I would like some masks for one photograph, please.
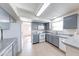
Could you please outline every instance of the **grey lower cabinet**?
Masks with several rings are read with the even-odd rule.
[[[51,35],[47,34],[46,35],[46,41],[50,43],[51,43]]]
[[[39,34],[33,34],[33,43],[38,43],[39,41]]]
[[[46,34],[47,38],[46,36],[46,41],[58,47],[59,47],[59,37],[58,36],[54,36],[50,34]]]
[[[48,39],[49,43],[52,43],[52,35],[49,34],[48,38],[49,40]]]
[[[45,40],[47,43],[47,34],[45,32]]]
[[[58,47],[59,47],[59,38],[60,37],[56,36],[51,37],[54,38],[52,40],[52,44],[53,44]]]
[[[32,23],[31,26],[32,26],[32,30],[37,30],[38,28],[38,27],[37,23]]]

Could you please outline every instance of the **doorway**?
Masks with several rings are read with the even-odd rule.
[[[25,48],[23,47],[27,44],[26,43],[30,44],[29,43],[31,44],[31,22],[22,22],[21,28],[22,32],[21,30],[22,34],[22,48]]]

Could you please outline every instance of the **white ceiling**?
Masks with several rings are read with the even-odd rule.
[[[71,12],[75,11],[79,9],[79,2],[78,4],[76,3],[52,3],[41,15],[40,17],[51,19],[55,18],[56,17],[62,16]]]
[[[41,7],[42,7],[43,3],[14,3],[14,6],[18,7],[16,8],[27,10],[25,11],[29,12],[33,14],[36,14]]]
[[[45,11],[38,17],[36,15],[39,10],[43,4],[44,3],[12,3],[12,5],[16,7],[16,10],[19,16],[19,17],[23,17],[33,19],[33,20],[37,19],[42,20],[42,19],[46,21],[46,20],[53,19],[55,17],[57,17],[65,15],[71,12],[73,12],[79,9],[79,3],[51,3]]]

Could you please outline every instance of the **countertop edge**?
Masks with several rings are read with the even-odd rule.
[[[64,43],[64,44],[70,46],[74,48],[79,49],[79,47],[77,47],[73,45],[66,42],[61,41]]]

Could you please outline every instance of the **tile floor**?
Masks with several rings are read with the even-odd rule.
[[[36,44],[32,44],[31,42],[31,38],[29,37],[28,37],[27,38],[23,40],[23,45],[22,52],[18,55],[21,56],[65,56],[65,54],[59,50],[59,49],[52,45],[46,42]]]

